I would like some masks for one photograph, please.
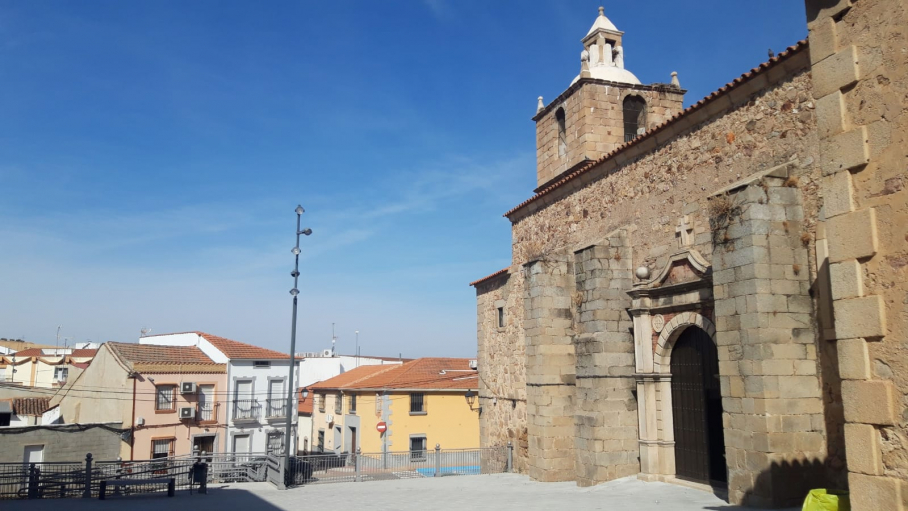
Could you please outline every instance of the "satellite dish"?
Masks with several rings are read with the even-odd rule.
[[[146,335],[152,331],[152,329],[148,327],[143,327],[140,331],[140,337],[145,337]]]

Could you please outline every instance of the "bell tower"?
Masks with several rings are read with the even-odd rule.
[[[580,73],[563,93],[547,105],[539,97],[536,115],[532,118],[537,123],[537,191],[563,175],[604,156],[682,111],[685,90],[681,89],[676,73],[672,73],[671,83],[658,83],[643,85],[637,77],[625,68],[624,34],[604,15],[604,8],[600,7],[598,16],[587,34],[582,38],[581,65]]]

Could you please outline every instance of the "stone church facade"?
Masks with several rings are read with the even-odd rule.
[[[622,34],[601,11],[583,42],[580,73],[561,96],[537,108],[537,187],[533,196],[504,215],[512,222],[512,266],[476,281],[482,444],[514,443],[516,468],[539,481],[573,481],[586,486],[626,476],[719,488],[735,503],[775,506],[799,504],[808,488],[850,488],[854,510],[905,509],[908,475],[906,336],[908,329],[908,111],[908,10],[902,0],[807,0],[809,41],[802,41],[684,110],[682,86],[674,72],[668,83],[644,85],[625,67]]]

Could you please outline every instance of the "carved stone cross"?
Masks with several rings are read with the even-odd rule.
[[[679,220],[679,224],[676,228],[676,232],[679,236],[679,247],[682,248],[692,245],[691,234],[693,227],[689,215],[685,215]]]

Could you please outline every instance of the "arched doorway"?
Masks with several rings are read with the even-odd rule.
[[[726,465],[717,348],[707,332],[695,326],[690,326],[682,332],[671,352],[671,385],[676,473],[677,477],[708,483],[727,484],[727,463]]]

